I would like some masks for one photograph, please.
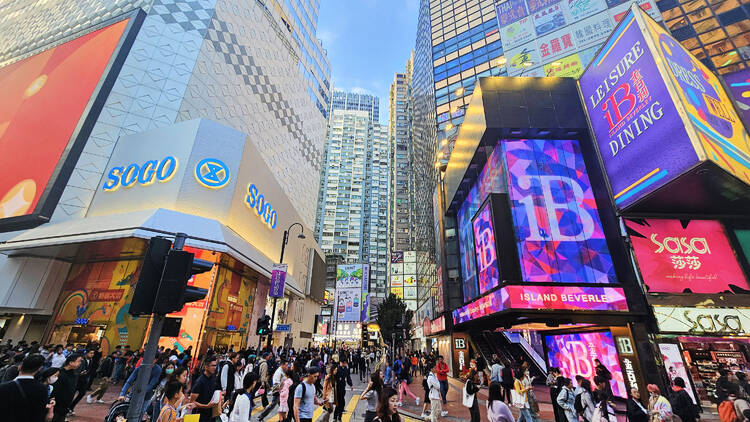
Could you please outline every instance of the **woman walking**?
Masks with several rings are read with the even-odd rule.
[[[404,393],[415,400],[417,406],[419,406],[420,402],[419,398],[411,392],[408,386],[409,381],[410,377],[409,365],[405,365],[398,375],[399,390],[398,401],[398,406],[403,406],[403,401],[402,401]]]
[[[518,398],[513,400],[515,405],[516,403],[518,408],[519,406],[520,414],[517,422],[538,422],[537,415],[532,411],[531,404],[529,397],[532,389],[530,380],[526,371],[516,369],[514,372],[516,377],[514,384],[514,389],[515,393]]]
[[[382,393],[383,387],[383,382],[379,371],[371,373],[370,382],[361,395],[361,399],[367,399],[367,410],[364,418],[364,422],[372,422],[376,416],[378,401],[379,403],[379,397]]]
[[[471,422],[480,422],[480,415],[478,401],[476,394],[480,388],[480,379],[477,370],[473,368],[471,368],[466,378],[466,383],[464,389],[464,405],[470,408]]]
[[[568,422],[578,422],[578,418],[575,406],[575,396],[572,385],[572,379],[565,377],[560,377],[558,380],[559,392],[556,401],[562,410]]]

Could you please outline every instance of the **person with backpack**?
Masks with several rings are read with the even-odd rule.
[[[317,367],[311,367],[306,371],[307,375],[305,379],[301,381],[294,391],[294,413],[296,422],[312,422],[314,412],[316,405],[322,404],[322,401],[316,397],[314,384],[319,375],[319,371]]]
[[[237,390],[229,404],[230,408],[229,419],[230,422],[250,422],[252,407],[252,393],[254,390],[258,381],[258,375],[251,372],[244,376],[241,390]]]
[[[575,395],[572,386],[572,379],[565,377],[560,377],[558,380],[559,392],[556,399],[557,403],[563,411],[568,422],[578,422],[578,417],[575,408]]]
[[[407,357],[404,361],[404,366],[397,376],[398,380],[399,402],[399,406],[403,405],[402,401],[404,393],[415,400],[416,406],[419,406],[420,402],[419,398],[410,390],[408,386],[411,381],[410,364]]]
[[[0,384],[0,414],[5,422],[44,422],[52,419],[55,401],[48,398],[48,388],[42,383],[34,379],[36,375],[44,365],[45,358],[38,354],[29,354],[22,362],[19,374],[14,380]]]
[[[685,389],[686,385],[684,379],[678,376],[673,379],[673,393],[670,399],[670,403],[672,408],[673,414],[678,416],[684,422],[695,422],[699,415],[698,416],[697,408],[692,399]]]
[[[427,381],[426,383],[427,387],[426,402],[430,402],[430,422],[437,422],[439,417],[443,417],[447,415],[447,411],[442,410],[441,386],[439,381],[435,372],[435,366],[429,362],[428,362],[425,369],[428,371]]]
[[[353,385],[348,367],[347,360],[342,358],[339,365],[335,370],[335,389],[336,405],[334,413],[334,421],[341,421],[346,403],[345,399],[346,391],[346,387],[348,384],[351,388]]]
[[[267,406],[265,408],[258,417],[259,420],[263,420],[276,406],[280,404],[280,389],[284,380],[288,367],[287,360],[283,359],[279,367],[274,370],[271,382],[272,402]]]
[[[280,385],[279,390],[278,420],[282,422],[288,419],[290,389],[295,381],[293,381],[294,371],[291,369],[286,369],[284,378]]]
[[[583,418],[585,422],[592,422],[595,406],[592,397],[591,389],[592,387],[590,381],[580,376],[576,376],[576,379],[579,385],[574,391],[575,397],[574,407],[577,414]]]

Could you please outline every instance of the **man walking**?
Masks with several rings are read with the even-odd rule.
[[[267,406],[265,408],[258,417],[258,421],[263,421],[266,416],[274,409],[274,407],[280,404],[280,395],[281,385],[285,378],[285,374],[288,368],[288,364],[286,360],[282,359],[280,366],[277,368],[272,377],[271,386],[272,384],[271,390],[273,395],[272,402]]]
[[[269,386],[268,372],[269,366],[269,361],[274,355],[267,352],[262,355],[263,358],[259,364],[259,388],[263,389],[263,393],[261,396],[261,403],[264,408],[269,405],[267,394]]]
[[[88,350],[84,356],[78,369],[77,392],[76,396],[70,406],[70,415],[75,415],[74,408],[86,394],[89,387],[89,371],[92,365],[92,361],[94,354],[94,350]]]
[[[117,352],[113,352],[110,356],[105,357],[100,363],[95,376],[98,378],[98,384],[96,389],[92,393],[87,396],[87,403],[92,403],[95,401],[98,403],[103,404],[104,402],[102,398],[109,388],[114,369],[114,362]]]
[[[319,369],[312,365],[307,371],[307,376],[297,387],[294,392],[294,417],[297,422],[312,422],[316,405],[323,404],[316,396],[315,382],[318,378]]]
[[[48,401],[48,390],[46,386],[33,378],[43,366],[46,359],[39,354],[29,354],[22,362],[19,374],[14,380],[0,384],[0,413],[3,421],[12,422],[42,422],[51,419],[55,401]]]
[[[448,380],[448,374],[449,370],[448,365],[444,362],[444,358],[441,354],[438,358],[438,362],[436,368],[436,375],[438,380],[440,384],[440,392],[442,400],[442,404],[447,404]]]
[[[214,418],[212,413],[215,406],[222,406],[221,400],[217,403],[211,402],[215,391],[220,390],[217,380],[216,374],[217,368],[217,360],[215,356],[210,356],[204,361],[203,368],[203,372],[198,378],[193,385],[190,397],[192,403],[194,403],[194,412],[200,415],[199,422],[212,422]]]
[[[53,422],[64,422],[68,413],[76,391],[78,377],[77,370],[80,365],[82,360],[82,356],[78,354],[71,354],[65,360],[59,373],[58,379],[53,385],[53,389],[52,396],[55,400]]]
[[[340,361],[339,367],[335,370],[335,382],[336,380],[335,391],[336,396],[335,398],[336,406],[334,412],[334,421],[341,421],[346,403],[345,397],[346,395],[346,388],[347,384],[351,387],[353,384],[351,379],[347,361],[346,359]]]

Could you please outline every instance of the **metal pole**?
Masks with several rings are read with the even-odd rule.
[[[165,315],[152,314],[152,318],[149,337],[145,346],[143,358],[134,387],[128,410],[127,417],[127,422],[141,422],[143,414],[143,406],[145,399],[146,390],[153,366],[154,361],[165,318]],[[177,233],[173,245],[173,250],[182,250],[187,235],[184,233]]]
[[[273,300],[271,319],[269,330],[270,331],[268,336],[267,343],[267,347],[271,350],[272,335],[273,337],[277,300],[276,296]],[[282,264],[285,250],[285,246],[288,241],[288,237],[289,231],[285,229],[283,236],[280,258],[279,263]]]

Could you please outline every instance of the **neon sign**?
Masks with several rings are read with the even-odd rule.
[[[276,228],[277,220],[277,213],[270,203],[266,201],[264,195],[260,193],[258,189],[253,183],[248,186],[248,194],[245,201],[247,206],[255,211],[256,215],[262,218],[265,223],[272,229]]]
[[[176,173],[178,166],[178,160],[173,156],[168,156],[159,161],[155,160],[146,161],[142,166],[136,163],[132,163],[126,166],[116,166],[111,169],[107,176],[107,180],[102,187],[103,191],[114,192],[121,186],[125,188],[129,188],[137,184],[144,186],[152,185],[155,181],[162,183],[168,182]]]
[[[213,158],[206,158],[200,161],[199,161],[195,168],[195,174],[196,180],[203,186],[212,189],[218,189],[223,187],[230,181],[230,171],[228,166],[223,161]]]

